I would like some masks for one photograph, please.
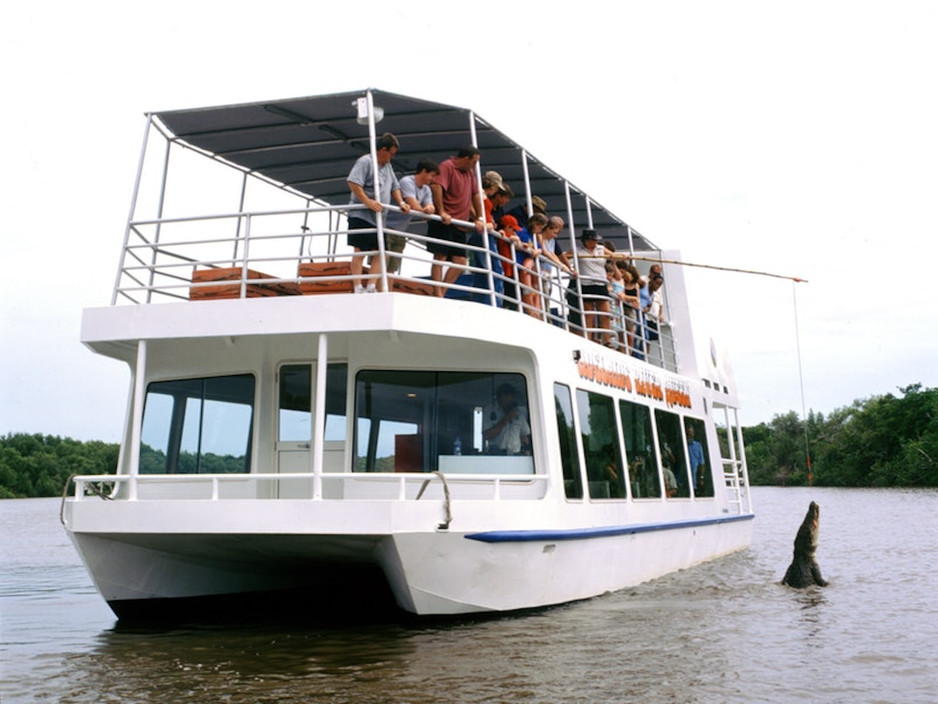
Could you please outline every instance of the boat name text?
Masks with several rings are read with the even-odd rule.
[[[633,376],[627,365],[598,355],[585,355],[577,363],[578,374],[582,378],[609,387],[634,393],[647,398],[665,402],[670,407],[677,406],[688,409],[693,408],[688,384],[682,380],[668,379],[664,385],[655,374],[643,370]]]

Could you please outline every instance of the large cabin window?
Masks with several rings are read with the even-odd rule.
[[[576,393],[580,427],[580,432],[586,464],[589,496],[594,499],[626,498],[625,480],[615,416],[615,408],[613,399],[607,396],[578,389]]]
[[[522,375],[502,373],[408,371],[403,370],[366,370],[358,373],[356,380],[354,459],[353,472],[417,472],[527,474],[534,472],[526,381]]]
[[[579,499],[583,498],[583,492],[573,413],[573,405],[569,387],[555,383],[554,388],[555,411],[558,429],[565,495],[570,499]]]
[[[250,452],[254,408],[255,380],[251,374],[156,382],[148,385],[142,426],[139,471],[143,474],[246,473],[250,471]]]
[[[655,498],[661,496],[660,478],[658,473],[651,416],[648,408],[622,399],[620,404],[623,438],[625,443],[629,477],[633,498]]]
[[[657,427],[661,462],[666,496],[670,498],[686,498],[690,496],[690,484],[680,417],[676,414],[660,410],[655,410],[655,416]]]

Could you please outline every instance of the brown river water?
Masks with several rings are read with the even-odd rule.
[[[81,703],[190,702],[222,703],[637,702],[936,702],[938,698],[938,501],[937,491],[754,488],[756,522],[751,549],[608,596],[535,612],[482,620],[424,621],[393,617],[366,624],[342,618],[328,625],[312,625],[308,621],[138,629],[120,626],[92,586],[58,519],[58,499],[0,500],[0,701]],[[791,556],[793,539],[811,499],[821,504],[819,565],[830,586],[796,590],[779,585]]]

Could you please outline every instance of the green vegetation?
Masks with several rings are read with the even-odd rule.
[[[810,413],[806,421],[802,421],[795,412],[777,416],[769,423],[743,429],[751,483],[758,484],[804,485],[808,483],[807,463],[805,459],[805,438],[812,456],[813,485],[821,486],[858,487],[938,487],[938,389],[923,389],[920,383],[899,389],[901,396],[889,394],[855,402],[849,407],[836,410],[826,418],[820,414]]]
[[[900,389],[900,395],[875,396],[835,411],[827,417],[811,412],[805,422],[794,412],[776,416],[771,422],[743,429],[751,482],[757,484],[803,485],[809,483],[805,456],[805,437],[812,455],[813,484],[820,486],[869,487],[899,486],[906,487],[938,487],[938,389],[923,389],[919,383]],[[118,455],[118,444],[95,441],[85,442],[55,436],[9,434],[0,438],[0,498],[58,496],[70,474],[109,474],[115,471]],[[242,471],[241,458],[206,456],[203,471],[227,472]],[[158,471],[166,464],[162,454],[152,451],[143,453],[144,471]]]
[[[38,434],[9,434],[0,438],[0,498],[22,498],[60,495],[70,474],[112,474],[116,470],[119,448],[117,444],[97,441],[86,442],[55,436],[46,436]]]

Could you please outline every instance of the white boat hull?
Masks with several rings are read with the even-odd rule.
[[[518,610],[552,605],[589,598],[626,588],[748,547],[751,535],[751,520],[738,522],[576,539],[540,539],[485,543],[458,534],[440,535],[417,534],[397,536],[393,542],[402,566],[402,579],[396,583],[395,596],[400,607],[417,614],[452,614]]]
[[[505,530],[485,532],[445,530],[341,534],[324,532],[303,534],[276,532],[241,532],[229,526],[228,532],[179,532],[96,532],[72,529],[71,535],[100,592],[119,616],[175,612],[174,602],[223,600],[267,594],[273,607],[280,592],[306,596],[310,610],[333,608],[330,602],[316,602],[315,595],[347,595],[374,602],[385,600],[389,589],[401,610],[420,615],[449,615],[509,611],[542,607],[584,599],[625,588],[748,547],[751,535],[751,515],[729,519],[703,519],[673,523],[639,524],[561,531]],[[92,504],[87,507],[93,514],[100,508]]]

